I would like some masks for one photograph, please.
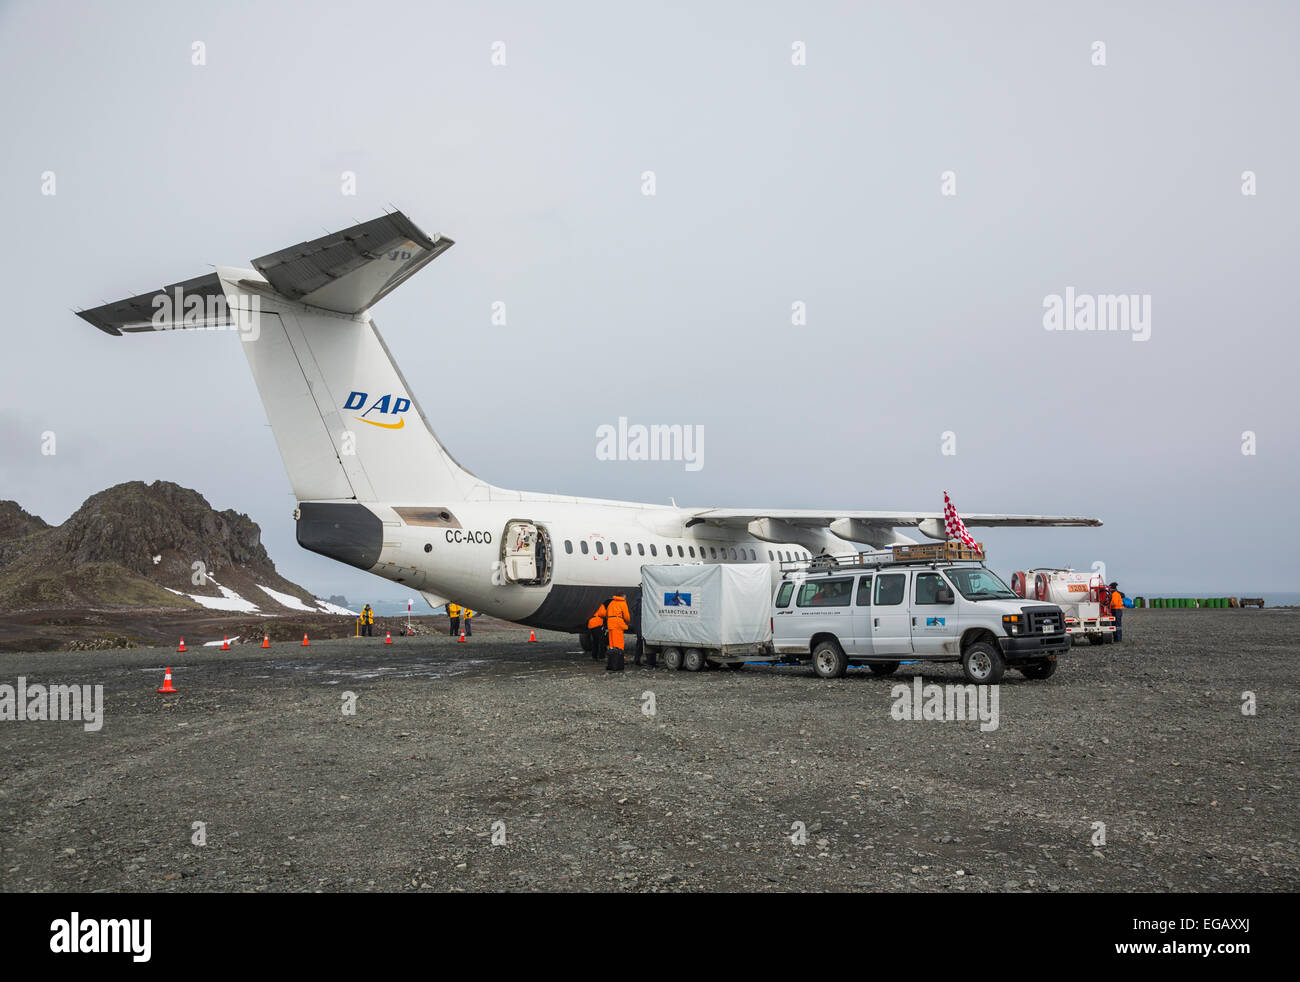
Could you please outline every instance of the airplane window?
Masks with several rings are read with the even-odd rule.
[[[643,543],[638,543],[637,545],[638,555],[643,556],[645,555],[645,548]]]
[[[731,551],[731,557],[733,561],[737,559],[736,549],[733,546],[730,551]]]
[[[629,543],[625,542],[624,547],[625,553],[630,556],[632,552],[631,547]]]
[[[657,549],[654,543],[650,543],[650,555],[653,557],[657,556]]]
[[[617,542],[611,542],[610,546],[611,552],[614,556],[618,554],[618,546]]]
[[[683,546],[679,545],[677,547],[677,554],[679,558],[684,556]]]
[[[604,552],[603,543],[597,539],[595,546],[597,554],[603,554]]]
[[[572,540],[565,540],[565,549],[567,554],[572,554],[573,550]]]
[[[774,561],[774,556],[773,551],[769,549],[768,551],[769,561]]]
[[[717,557],[717,551],[716,547],[710,546],[710,557],[716,559]]]
[[[757,555],[754,549],[751,548],[749,551],[751,561],[757,561],[758,559]]]
[[[692,545],[689,549],[689,554],[690,558],[695,558],[695,549]]]
[[[580,552],[585,555],[588,554],[588,544],[584,539],[579,542]]]

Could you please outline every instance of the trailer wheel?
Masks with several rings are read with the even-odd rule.
[[[848,665],[846,656],[839,644],[832,640],[827,640],[817,644],[812,653],[812,663],[815,674],[819,677],[825,679],[841,678],[845,675]]]
[[[589,630],[585,630],[579,633],[579,638],[581,650],[588,653],[592,652],[593,648],[593,640]]]
[[[999,683],[1005,671],[1005,665],[1001,653],[992,645],[986,642],[976,642],[968,647],[962,655],[961,664],[964,675],[968,682],[979,685],[990,685]]]
[[[666,669],[673,670],[678,670],[682,667],[683,657],[681,650],[675,647],[670,647],[662,650],[663,665]]]
[[[1033,662],[1022,665],[1019,670],[1027,679],[1036,680],[1045,680],[1051,677],[1056,671],[1059,662],[1051,660],[1044,660],[1037,662]]]
[[[900,666],[900,662],[887,662],[883,663],[870,663],[868,667],[874,676],[885,677],[893,674]]]
[[[688,671],[695,672],[699,671],[705,667],[705,657],[703,651],[697,648],[688,648],[683,652],[682,659],[682,667]]]

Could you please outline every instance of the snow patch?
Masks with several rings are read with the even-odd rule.
[[[209,575],[208,579],[221,593],[222,597],[213,597],[201,595],[185,594],[191,599],[208,609],[232,611],[246,613],[258,613],[258,607],[235,592],[219,584]]]
[[[357,612],[348,609],[331,603],[320,598],[313,598],[321,611],[331,614],[351,616],[357,616]]]
[[[273,590],[265,586],[258,584],[259,588],[284,607],[294,610],[308,612],[315,612],[314,609],[308,606],[302,601],[296,597]]]
[[[239,641],[239,637],[233,637],[219,641],[214,641],[206,642],[202,645],[206,647],[214,646],[219,647],[228,641],[231,645]]]

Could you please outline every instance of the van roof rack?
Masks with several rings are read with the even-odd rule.
[[[792,573],[851,571],[858,568],[923,563],[984,562],[985,554],[982,542],[972,548],[954,539],[941,542],[923,543],[902,543],[880,550],[871,550],[845,554],[822,554],[807,560],[784,561],[778,566],[783,576]]]

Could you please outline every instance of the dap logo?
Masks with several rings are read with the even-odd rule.
[[[385,394],[376,400],[355,419],[378,427],[390,429],[400,429],[404,427],[404,419],[401,414],[409,410],[412,401],[408,398]],[[369,397],[367,393],[353,390],[342,408],[346,410],[358,410],[366,406]],[[375,419],[367,418],[372,413],[376,413],[380,418]],[[386,421],[381,417],[395,417],[395,421]]]
[[[664,606],[680,606],[691,607],[691,594],[676,591],[671,593],[665,593],[664,598]]]

